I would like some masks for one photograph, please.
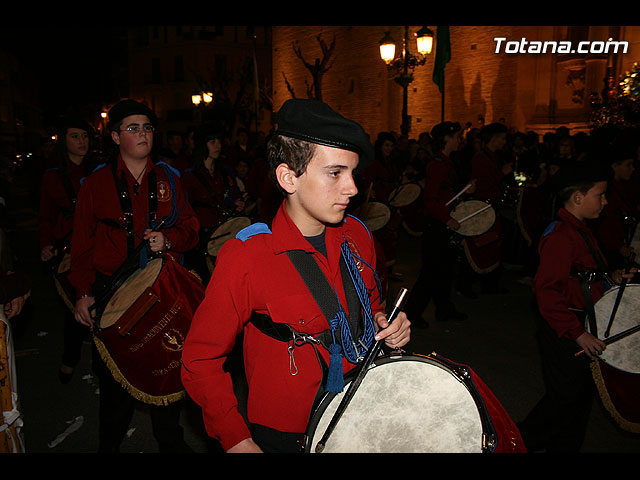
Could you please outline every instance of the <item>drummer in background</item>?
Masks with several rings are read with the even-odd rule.
[[[199,241],[197,246],[185,254],[185,266],[196,271],[205,285],[210,275],[205,256],[209,239],[214,229],[230,216],[241,214],[245,205],[236,181],[234,172],[222,155],[222,136],[221,132],[212,128],[206,127],[203,131],[197,132],[195,138],[195,144],[191,165],[182,178],[182,184],[188,199],[200,222]]]
[[[343,374],[355,367],[349,355],[351,341],[368,343],[367,335],[377,335],[389,348],[403,347],[410,339],[410,324],[404,312],[389,326],[380,303],[380,294],[375,278],[375,253],[371,235],[362,222],[344,213],[357,191],[353,177],[355,169],[371,162],[371,145],[360,125],[341,116],[324,103],[315,100],[293,99],[284,103],[277,116],[278,129],[269,142],[267,153],[274,182],[286,196],[269,229],[266,224],[254,223],[223,246],[203,301],[194,318],[183,349],[183,383],[188,393],[202,408],[207,433],[220,441],[226,452],[299,452],[317,393],[342,390]],[[327,320],[289,256],[297,251],[308,252],[306,258],[316,262],[321,271],[314,274],[327,279],[329,292],[318,296],[340,300],[343,309],[366,335],[362,336],[347,327],[338,334],[333,319]],[[242,332],[246,375],[248,382],[247,422],[240,412],[230,379],[222,365]],[[347,303],[345,285],[352,285],[348,272],[344,284],[339,263],[342,248],[347,255],[345,263],[355,277],[363,279],[355,288],[361,303]],[[306,343],[293,346],[291,340],[293,330],[325,339],[321,345]],[[275,333],[285,334],[278,339],[271,337]]]
[[[433,159],[427,163],[426,169],[425,200],[425,228],[422,238],[422,267],[416,282],[411,290],[406,310],[408,316],[417,327],[429,325],[421,316],[431,299],[434,301],[436,321],[466,319],[466,314],[457,311],[450,297],[453,280],[453,266],[456,262],[457,250],[451,240],[451,232],[459,229],[460,225],[450,214],[453,205],[446,205],[463,187],[454,168],[451,157],[459,148],[462,142],[462,129],[459,123],[444,122],[435,126],[431,131],[432,147],[436,153]],[[466,190],[465,195],[473,193],[475,188],[472,182],[472,187]]]
[[[604,208],[595,226],[594,230],[599,243],[608,262],[612,267],[624,268],[632,263],[636,254],[630,244],[634,233],[637,228],[636,224],[638,217],[630,182],[634,171],[634,156],[632,152],[619,148],[612,153],[611,167],[613,172],[613,179],[608,183],[607,196],[608,203]]]
[[[598,272],[598,276],[589,286],[594,305],[599,300],[609,285],[602,274],[609,273],[613,282],[620,282],[623,278],[621,269],[610,273],[595,238],[586,222],[598,217],[606,203],[607,182],[611,176],[610,169],[597,161],[586,161],[563,165],[554,177],[554,184],[558,192],[558,199],[563,206],[559,211],[557,220],[550,224],[539,242],[540,263],[534,280],[533,291],[537,300],[538,314],[537,340],[540,351],[546,393],[519,427],[529,453],[544,450],[551,452],[578,452],[581,447],[595,391],[595,387],[588,361],[601,353],[607,345],[585,329],[585,312],[590,310],[583,297],[581,281],[577,273]],[[583,348],[585,355],[574,355]],[[593,258],[592,249],[597,253],[598,258]]]
[[[141,263],[134,250],[142,241],[147,242],[151,253],[164,252],[180,261],[181,254],[197,245],[198,220],[186,199],[177,175],[169,175],[162,166],[153,164],[149,155],[153,145],[153,133],[157,120],[155,114],[145,105],[132,100],[122,100],[110,109],[108,126],[113,140],[119,150],[118,156],[109,163],[98,168],[83,181],[78,197],[72,237],[70,280],[76,291],[76,321],[88,327],[93,327],[95,311],[90,310],[96,298],[109,284],[109,278],[124,262]],[[100,383],[99,452],[118,452],[134,412],[136,401],[125,388],[113,378],[108,368],[94,349],[94,368]],[[167,406],[149,405],[154,434],[161,452],[188,451],[179,422],[181,402],[174,402]],[[126,224],[119,198],[119,193],[114,177],[124,178],[131,203],[133,236],[127,236]],[[157,220],[172,216],[171,227],[150,231],[150,195],[153,190],[157,191]],[[148,179],[153,170],[157,186],[150,185]]]
[[[502,164],[499,156],[507,141],[507,128],[504,124],[497,122],[483,127],[480,133],[482,148],[472,157],[471,166],[471,178],[475,180],[475,192],[474,196],[476,199],[489,202],[497,212],[495,229],[501,236],[500,211],[501,185],[505,177],[513,172],[513,167],[511,163]],[[488,273],[480,274],[479,280],[482,286],[483,293],[504,293],[505,289],[500,287],[501,268],[497,267]],[[457,288],[459,292],[471,298],[476,297],[472,290],[472,285],[476,275],[467,264],[463,262]]]
[[[95,166],[92,153],[93,128],[83,120],[70,117],[61,120],[58,130],[54,156],[57,165],[44,171],[42,179],[38,219],[41,262],[53,272],[57,271],[60,263],[70,247],[76,201],[81,181]],[[89,332],[86,328],[76,322],[72,311],[64,304],[64,339],[62,361],[58,371],[59,380],[64,384],[70,382],[75,366],[80,362],[82,342]],[[71,305],[75,302],[75,298],[70,298]]]

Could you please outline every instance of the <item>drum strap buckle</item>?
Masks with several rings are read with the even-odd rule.
[[[313,346],[321,344],[320,340],[307,333],[297,332],[292,329],[292,338],[287,349],[289,354],[289,373],[294,376],[298,374],[298,369],[295,360],[294,355],[294,351],[297,346],[301,346],[305,344],[312,344]]]

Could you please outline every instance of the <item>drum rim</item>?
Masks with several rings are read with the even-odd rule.
[[[430,364],[448,372],[460,382],[466,388],[475,404],[481,421],[482,437],[487,439],[486,444],[486,451],[493,452],[497,446],[497,438],[496,431],[485,403],[473,380],[471,374],[466,365],[460,364],[447,359],[435,353],[427,355],[412,353],[397,355],[384,355],[373,361],[371,368],[375,368],[382,365],[404,360]],[[314,403],[304,438],[304,453],[311,453],[313,439],[321,416],[329,406],[331,402],[338,394],[330,392],[326,392]],[[345,390],[357,373],[358,367],[345,374]],[[456,372],[453,367],[464,369],[465,373]]]
[[[98,332],[102,330],[107,329],[113,327],[117,323],[117,319],[112,323],[110,325],[104,326],[101,323],[102,319],[114,297],[124,288],[128,281],[133,275],[141,270],[141,268],[138,268],[122,282],[108,300],[105,305],[105,307],[98,320]],[[167,258],[164,254],[160,253],[160,255],[156,257],[150,259],[145,268],[155,261],[160,260],[161,262],[160,267],[156,276],[152,283],[147,287],[153,287],[158,280],[160,273],[166,264]]]

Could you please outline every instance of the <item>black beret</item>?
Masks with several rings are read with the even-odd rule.
[[[157,118],[154,112],[149,107],[142,103],[129,99],[122,100],[114,105],[110,110],[108,114],[108,127],[111,131],[125,118],[132,115],[146,115],[154,127],[157,123]]]
[[[326,146],[352,151],[360,155],[359,167],[363,169],[370,165],[373,159],[373,148],[367,135],[361,126],[357,123],[344,117],[335,111],[325,103],[317,100],[309,99],[291,99],[286,101],[278,112],[276,119],[278,126],[276,134],[287,136]]]
[[[443,122],[434,126],[431,131],[431,136],[434,138],[443,139],[447,135],[451,135],[457,131],[461,131],[461,125],[457,122]]]
[[[83,119],[77,116],[66,116],[61,118],[57,126],[59,132],[62,133],[66,132],[70,128],[75,128],[86,131],[89,136],[93,136],[94,130],[92,126],[87,122]]]
[[[613,171],[609,164],[605,162],[593,159],[587,159],[579,161],[572,161],[562,165],[553,177],[552,182],[557,192],[569,187],[576,187],[602,181],[610,181],[613,176]]]

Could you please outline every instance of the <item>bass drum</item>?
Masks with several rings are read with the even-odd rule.
[[[197,276],[180,265],[169,255],[152,259],[144,268],[138,269],[124,281],[108,302],[98,321],[98,327],[94,334],[94,341],[98,351],[115,379],[127,389],[133,397],[147,404],[165,405],[185,397],[180,375],[182,347],[196,309],[204,298],[204,289]]]
[[[640,407],[638,403],[640,396],[640,333],[635,333],[608,345],[599,357],[591,365],[592,373],[600,396],[605,407],[616,421],[623,429],[636,433],[640,433]],[[637,325],[640,321],[637,313],[640,306],[640,284],[627,284],[623,294],[610,331],[610,337],[622,332]],[[612,310],[620,287],[616,286],[608,290],[594,305],[598,333],[594,334],[605,341],[604,333],[607,328]]]
[[[524,444],[514,423],[489,389],[467,366],[457,364],[435,354],[424,356],[415,354],[383,357],[376,360],[366,375],[325,445],[323,453],[525,453]],[[306,453],[314,453],[343,396],[354,378],[355,371],[347,376],[343,394],[326,394],[313,414],[306,434],[305,449]]]

